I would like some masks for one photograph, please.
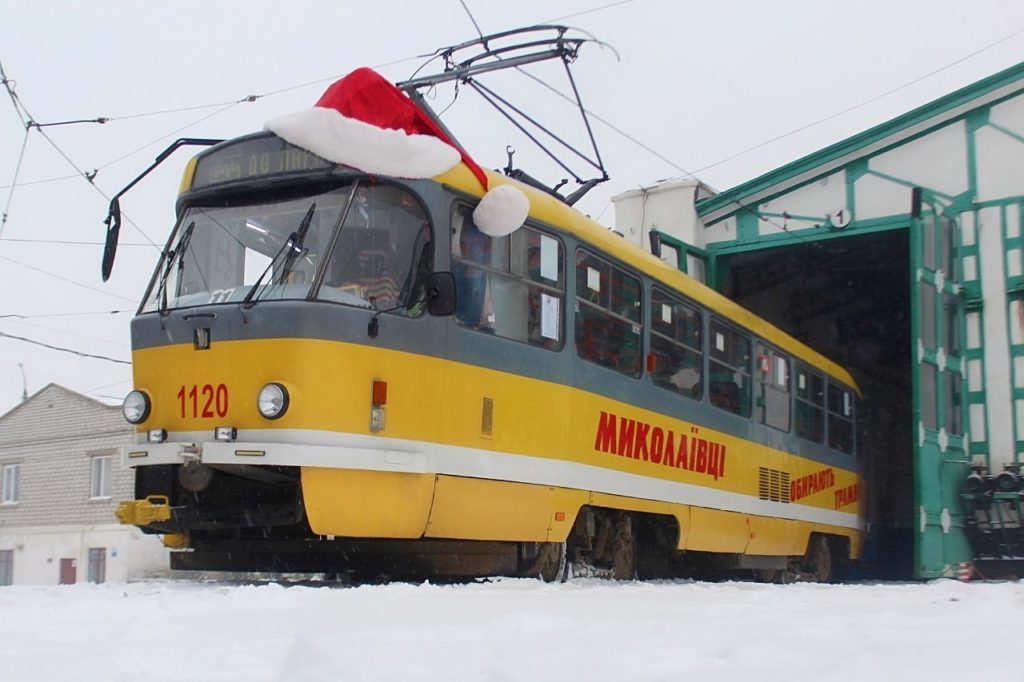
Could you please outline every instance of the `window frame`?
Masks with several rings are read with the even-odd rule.
[[[531,223],[527,223],[510,234],[502,237],[493,237],[480,233],[488,242],[489,254],[498,253],[501,263],[485,262],[461,254],[461,235],[467,220],[472,222],[473,205],[463,201],[455,201],[452,206],[450,217],[451,233],[450,255],[453,273],[457,282],[457,288],[461,288],[460,272],[474,270],[484,274],[486,291],[490,293],[495,283],[524,292],[527,315],[524,328],[520,325],[515,328],[515,334],[502,333],[499,321],[493,310],[494,297],[483,294],[482,306],[490,302],[492,309],[488,321],[475,323],[465,320],[461,309],[456,311],[456,323],[463,328],[491,334],[497,337],[556,352],[565,348],[567,283],[565,242],[560,236]],[[544,239],[551,239],[557,247],[557,280],[552,280],[539,274],[535,277],[530,274],[530,238],[531,233],[541,245]],[[556,322],[557,339],[544,335],[544,296],[554,299],[558,306],[558,318]],[[482,320],[486,310],[482,308],[478,316]],[[456,220],[460,213],[461,221],[456,229]],[[538,332],[535,338],[532,331]]]
[[[112,490],[112,464],[113,456],[109,453],[90,454],[90,500],[105,500],[111,498]],[[100,465],[99,477],[97,477],[97,465]]]
[[[9,586],[13,585],[14,569],[14,549],[0,549],[0,587]]]
[[[102,584],[106,582],[106,559],[107,551],[105,547],[88,547],[87,574],[87,582],[95,584]]]
[[[856,408],[854,392],[848,387],[828,377],[826,389],[826,429],[827,437],[826,444],[829,449],[849,455],[856,455]],[[849,430],[849,450],[833,445],[833,423],[845,423]],[[844,414],[842,406],[837,411],[833,409],[833,390],[840,396],[847,396],[849,414]]]
[[[811,443],[826,444],[826,416],[827,376],[803,363],[797,362],[792,373],[797,379],[798,385],[801,372],[810,378],[819,380],[821,384],[821,399],[819,403],[800,395],[801,388],[797,385],[793,391],[794,416],[793,414],[794,431],[798,437]],[[818,438],[811,437],[803,427],[803,422],[796,418],[802,404],[817,412]],[[809,392],[813,390],[810,385],[805,389]]]
[[[755,386],[758,387],[755,403],[759,413],[758,418],[759,423],[785,433],[789,432],[792,428],[793,423],[792,358],[762,340],[756,340],[754,347],[754,352],[757,366],[755,370]],[[768,394],[769,390],[785,396],[785,426],[770,421]],[[778,361],[783,361],[785,365],[785,384],[782,388],[775,379],[779,368]],[[766,372],[763,361],[767,361],[768,367]],[[783,403],[772,403],[779,405]]]
[[[644,373],[643,359],[644,355],[644,277],[634,270],[619,264],[603,253],[585,244],[576,246],[573,262],[574,292],[574,321],[573,326],[577,357],[593,365],[606,368],[624,376],[639,379]],[[615,344],[611,334],[607,334],[608,348],[599,348],[596,352],[585,353],[580,341],[581,336],[588,336],[588,331],[583,324],[599,321],[610,322],[610,325],[600,325],[608,331],[616,327],[623,328],[629,326],[628,334],[634,338],[636,346],[633,361],[630,365],[620,365],[619,360],[626,342]],[[586,287],[597,295],[598,300],[594,301],[581,295],[580,278],[581,266],[589,260],[595,260],[607,268],[608,287],[606,293],[601,290],[602,285],[599,278],[598,289]],[[626,289],[622,285],[626,278],[634,280],[636,296],[634,304],[636,318],[616,312],[614,307],[616,303],[629,303],[625,299],[615,300],[615,292]],[[612,286],[617,273],[620,283],[619,290]],[[591,278],[588,270],[586,277]],[[598,277],[603,279],[599,271]]]
[[[0,483],[0,506],[12,506],[17,504],[21,501],[20,494],[20,477],[21,462],[4,463],[0,472],[2,479],[2,483]]]
[[[705,345],[705,309],[701,306],[659,286],[657,282],[652,285],[649,297],[649,309],[650,313],[649,328],[648,352],[656,357],[655,344],[656,339],[681,349],[681,355],[696,355],[697,384],[687,390],[671,381],[660,381],[656,378],[659,367],[655,366],[655,372],[651,372],[653,386],[675,393],[692,400],[701,401],[705,393],[706,376],[705,367],[706,354]],[[671,337],[658,330],[656,322],[657,317],[655,307],[671,302],[673,319],[671,324],[675,325],[676,307],[680,306],[691,311],[698,324],[695,336],[698,345],[694,346],[678,338],[678,333]]]
[[[709,402],[713,407],[745,419],[751,419],[753,415],[753,403],[752,398],[754,378],[752,369],[754,340],[750,332],[718,314],[712,314],[708,322],[707,341],[707,381]],[[745,378],[745,386],[730,382],[737,387],[737,409],[731,409],[726,405],[716,402],[712,384],[723,383],[712,380],[713,365],[732,371],[734,378],[737,372]],[[746,341],[747,353],[745,368],[737,364],[726,364],[726,360],[714,357],[718,346],[713,339],[718,330],[716,326],[722,330]],[[727,346],[718,352],[725,353]]]

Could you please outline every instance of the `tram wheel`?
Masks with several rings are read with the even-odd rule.
[[[567,542],[549,542],[540,544],[536,557],[529,571],[529,575],[539,578],[545,582],[564,582],[567,578],[568,572],[567,549]]]
[[[637,569],[637,551],[636,530],[632,515],[628,513],[622,513],[615,524],[615,532],[611,548],[612,578],[616,580],[635,580]]]
[[[827,583],[832,581],[833,573],[833,566],[831,552],[827,539],[822,536],[818,536],[815,540],[810,554],[811,564],[809,567],[813,580],[817,582]]]
[[[831,550],[827,538],[819,535],[811,537],[806,554],[797,561],[787,572],[787,582],[811,582],[828,583],[832,581],[833,575],[833,564]]]

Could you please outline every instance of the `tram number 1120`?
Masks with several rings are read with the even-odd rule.
[[[228,409],[228,390],[225,384],[212,385],[206,384],[201,386],[195,385],[189,387],[182,385],[177,393],[180,409],[180,417],[184,419],[189,417],[194,419],[201,418],[226,417]]]

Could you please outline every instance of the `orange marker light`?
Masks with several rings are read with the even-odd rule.
[[[560,511],[555,513],[554,517],[556,522],[561,522],[565,520],[565,513]]]
[[[372,404],[376,406],[382,406],[387,404],[387,382],[374,379],[372,389]]]

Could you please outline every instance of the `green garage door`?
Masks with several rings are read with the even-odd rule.
[[[920,217],[912,220],[910,231],[913,401],[915,427],[913,433],[915,516],[915,574],[919,579],[953,575],[957,564],[971,559],[971,550],[965,534],[960,499],[961,486],[969,471],[964,422],[965,366],[962,357],[964,296],[960,287],[959,232],[955,219],[943,213],[940,207],[925,203]]]

